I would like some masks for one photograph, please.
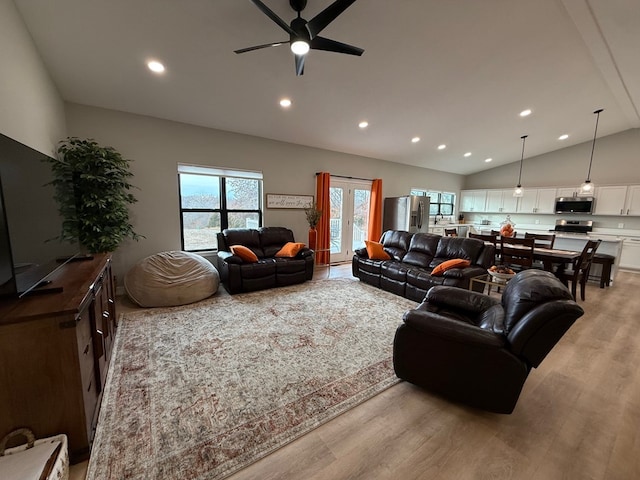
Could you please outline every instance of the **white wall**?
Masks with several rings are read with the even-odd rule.
[[[44,65],[20,16],[12,0],[0,0],[0,118],[0,133],[12,138],[41,152],[50,155],[54,152],[56,143],[65,136],[64,104]]]
[[[315,172],[327,171],[332,174],[364,178],[383,178],[383,196],[407,195],[411,187],[420,187],[458,192],[462,185],[462,176],[356,156],[312,148],[126,113],[72,104],[66,104],[67,122],[70,135],[93,138],[101,144],[112,146],[131,161],[132,183],[140,189],[133,192],[139,201],[132,206],[132,218],[136,232],[147,237],[137,242],[128,242],[120,248],[114,257],[114,268],[118,276],[123,275],[133,263],[146,256],[160,251],[180,249],[180,232],[177,175],[177,163],[187,163],[264,171],[264,193],[307,194],[315,195]],[[263,223],[267,226],[286,226],[292,229],[297,240],[307,242],[308,227],[302,210],[273,210],[265,209]]]

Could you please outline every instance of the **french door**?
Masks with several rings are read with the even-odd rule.
[[[330,233],[331,263],[350,261],[355,249],[364,247],[368,228],[369,208],[371,189],[371,182],[367,181],[348,180],[332,177],[330,183]]]

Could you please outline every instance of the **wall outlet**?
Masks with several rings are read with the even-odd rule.
[[[619,229],[623,229],[624,227],[624,223],[618,223],[618,227]]]
[[[541,222],[537,219],[535,221],[536,226],[537,225]]]

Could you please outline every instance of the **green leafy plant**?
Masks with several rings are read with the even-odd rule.
[[[316,228],[322,215],[322,211],[317,208],[317,205],[314,201],[310,206],[304,209],[306,218],[309,224],[310,228]]]
[[[124,159],[113,147],[102,147],[92,139],[82,139],[70,137],[58,143],[57,158],[48,158],[54,178],[51,183],[55,190],[54,198],[58,204],[58,209],[63,219],[60,240],[77,242],[90,253],[112,252],[127,238],[137,240],[142,237],[134,232],[129,216],[128,206],[136,202],[135,197],[128,191],[133,187],[127,180],[133,175],[129,170],[129,160]]]

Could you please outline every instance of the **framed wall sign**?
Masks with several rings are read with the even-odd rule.
[[[283,209],[302,209],[307,208],[314,202],[314,195],[277,194],[266,194],[266,208]]]

